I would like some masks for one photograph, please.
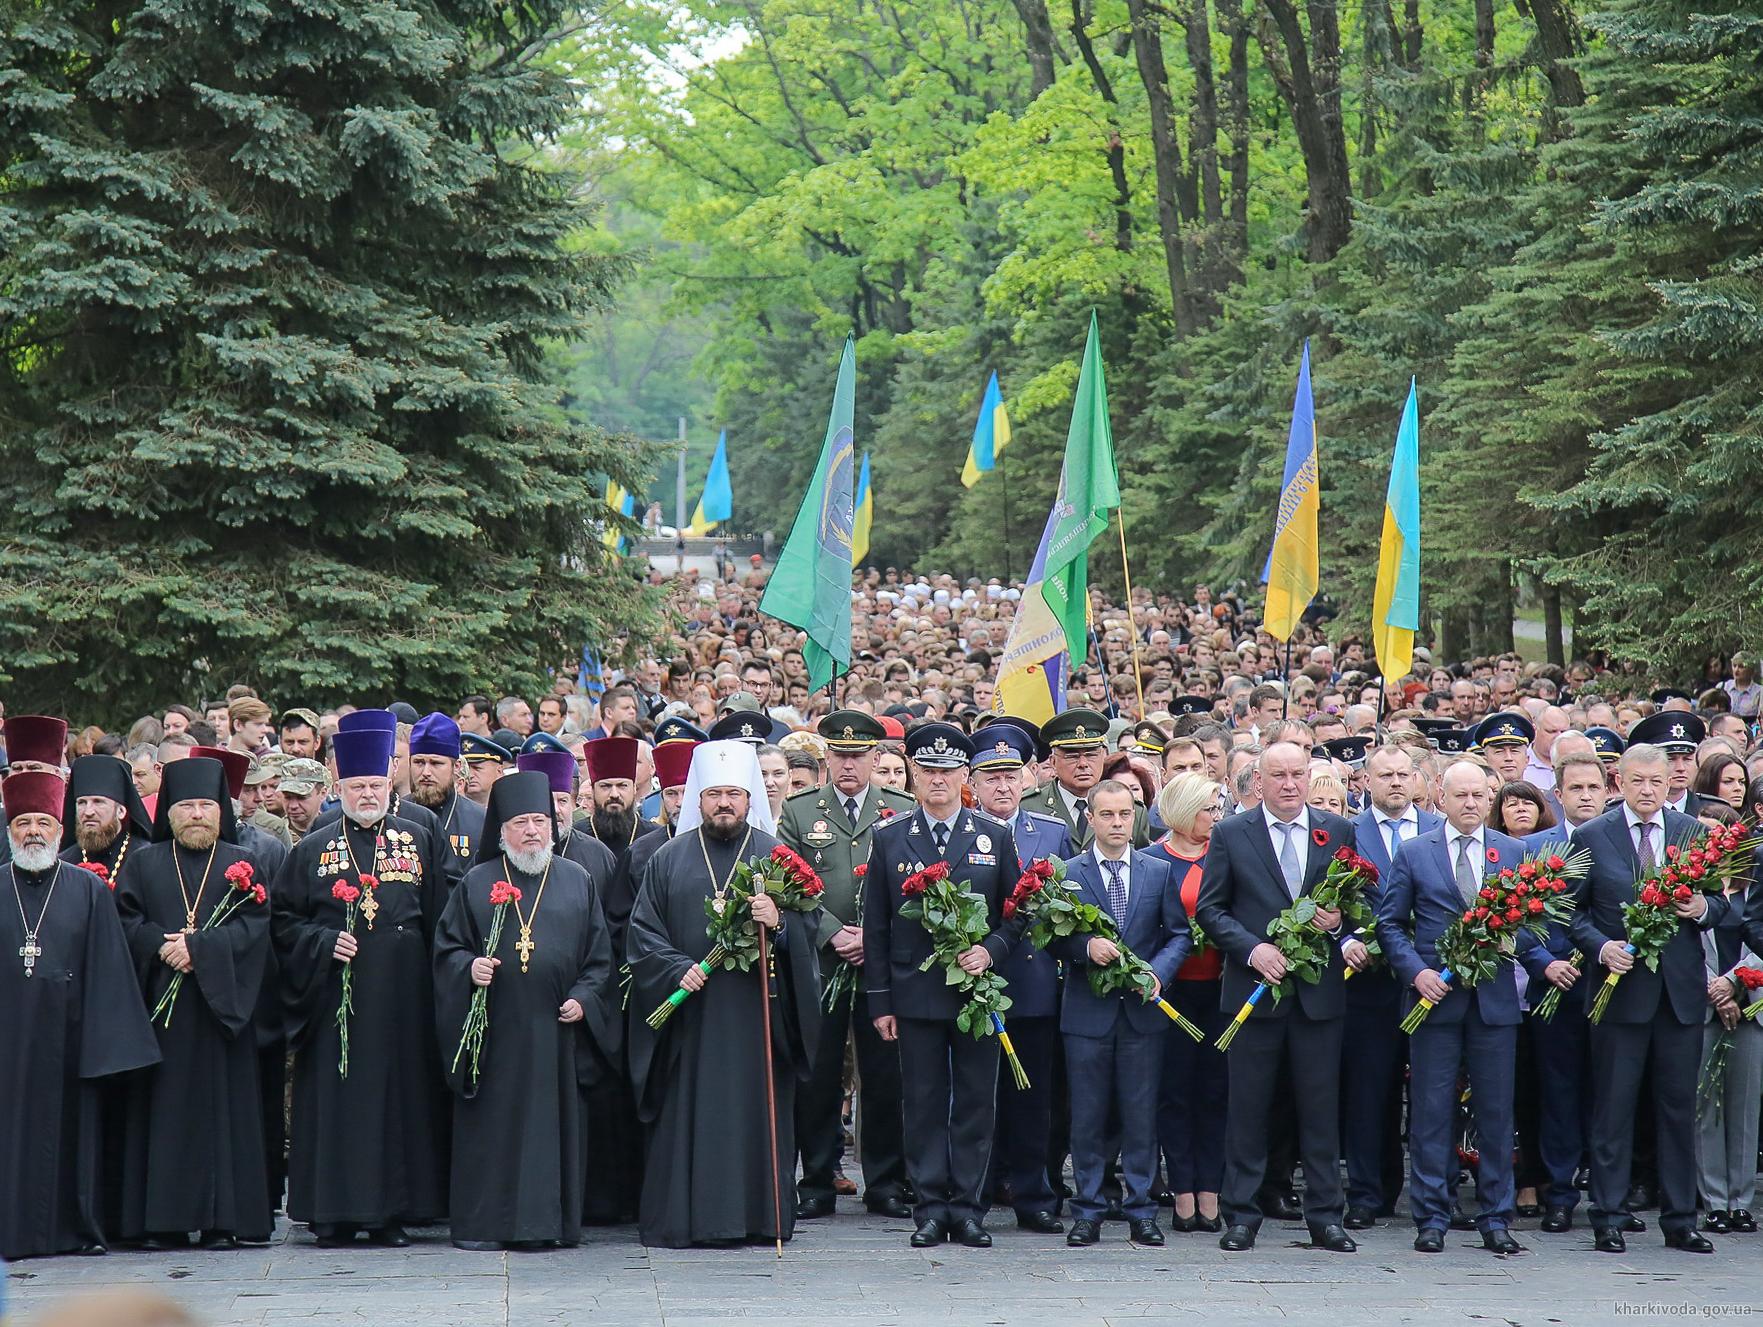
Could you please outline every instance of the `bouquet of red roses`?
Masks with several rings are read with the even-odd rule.
[[[211,929],[221,924],[246,902],[261,906],[267,901],[267,892],[264,886],[254,880],[253,869],[249,862],[239,861],[228,867],[223,875],[231,886],[216,904],[201,929]],[[151,1020],[159,1020],[163,1014],[162,1026],[169,1029],[174,1006],[186,974],[180,971],[174,973],[172,980],[152,1011]],[[87,870],[103,871],[101,864],[86,864]]]
[[[1323,878],[1308,895],[1303,895],[1278,914],[1268,926],[1268,937],[1287,961],[1287,979],[1294,977],[1316,985],[1332,961],[1333,938],[1311,924],[1318,911],[1340,911],[1343,927],[1353,931],[1370,926],[1374,918],[1364,893],[1378,882],[1378,871],[1374,864],[1345,845],[1332,854]],[[1263,980],[1255,986],[1216,1043],[1217,1049],[1227,1050],[1261,998],[1270,990],[1276,1002],[1285,997],[1286,981],[1273,986]],[[1320,827],[1312,831],[1312,841],[1319,847],[1328,846],[1329,832]]]
[[[780,910],[807,913],[817,909],[825,886],[811,866],[794,850],[779,842],[767,857],[742,861],[735,866],[727,896],[706,898],[707,935],[712,943],[710,951],[697,966],[708,977],[715,969],[749,971],[758,958],[758,931],[751,914],[751,900],[760,892],[771,896]],[[681,987],[647,1017],[649,1027],[659,1029],[690,994]]]
[[[991,930],[987,901],[951,879],[948,863],[940,861],[908,875],[900,885],[903,900],[899,916],[919,919],[931,937],[932,952],[919,967],[926,973],[939,964],[944,968],[946,982],[968,998],[955,1019],[959,1030],[979,1039],[989,1034],[997,1034],[1017,1088],[1027,1088],[1028,1079],[1010,1040],[1002,1015],[1012,1002],[1006,991],[1007,982],[993,965],[978,974],[968,973],[959,963],[960,956],[983,941]]]
[[[1142,1001],[1153,1003],[1195,1041],[1203,1039],[1204,1033],[1159,995],[1157,978],[1150,964],[1123,943],[1115,919],[1101,907],[1083,902],[1068,882],[1064,865],[1052,859],[1038,859],[1023,873],[1003,909],[1007,919],[1024,910],[1031,918],[1025,937],[1038,948],[1045,949],[1053,940],[1081,933],[1113,943],[1120,952],[1115,961],[1104,965],[1086,964],[1090,989],[1100,998],[1123,990],[1137,994]]]
[[[1740,822],[1716,828],[1681,842],[1668,845],[1654,871],[1637,881],[1635,900],[1622,908],[1627,950],[1656,973],[1661,956],[1682,922],[1673,905],[1690,900],[1696,893],[1719,894],[1748,867],[1749,855],[1763,840],[1750,834],[1750,827]],[[1589,1017],[1592,1023],[1600,1023],[1622,974],[1611,970],[1596,994]]]
[[[1442,981],[1467,989],[1493,980],[1503,963],[1514,960],[1519,933],[1527,932],[1540,939],[1546,936],[1550,924],[1564,922],[1574,908],[1569,881],[1584,874],[1590,855],[1582,851],[1565,857],[1547,850],[1487,876],[1473,904],[1449,924],[1436,945]],[[1400,1025],[1410,1035],[1430,1016],[1436,1002],[1421,998]],[[1498,865],[1498,849],[1488,848],[1489,862]]]
[[[488,1023],[487,1010],[489,990],[488,986],[475,986],[452,1069],[457,1071],[462,1057],[469,1052],[471,1083],[474,1089],[478,1082],[481,1053]],[[489,896],[492,913],[491,926],[484,953],[485,957],[495,958],[509,906],[523,897],[521,890],[506,880],[498,880],[492,884]]]

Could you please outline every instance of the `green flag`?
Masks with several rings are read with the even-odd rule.
[[[833,402],[817,467],[761,601],[760,611],[806,632],[804,651],[812,690],[830,682],[837,667],[849,672],[852,649],[851,591],[854,509],[854,404],[855,364],[854,343],[848,336],[841,358]]]
[[[1075,664],[1088,656],[1087,554],[1090,544],[1107,526],[1109,512],[1120,504],[1096,316],[1093,310],[1067,440],[1044,568],[1044,598],[1063,628],[1067,648]]]

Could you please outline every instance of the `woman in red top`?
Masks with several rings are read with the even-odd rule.
[[[1188,957],[1164,994],[1171,1004],[1206,1033],[1201,1043],[1178,1031],[1165,1040],[1159,1098],[1158,1135],[1175,1209],[1174,1230],[1219,1232],[1218,1191],[1222,1182],[1227,1080],[1225,1056],[1213,1046],[1227,1021],[1220,1008],[1222,957],[1215,948]],[[1196,773],[1175,775],[1158,794],[1157,809],[1169,831],[1150,851],[1168,853],[1190,923],[1194,913],[1209,839],[1222,807],[1222,787]]]

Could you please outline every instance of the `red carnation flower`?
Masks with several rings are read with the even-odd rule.
[[[809,879],[803,883],[802,890],[805,897],[817,897],[823,893],[824,885],[818,876],[811,875]]]
[[[347,904],[354,904],[359,898],[361,892],[359,888],[342,881],[338,881],[333,885],[331,893],[334,898]]]
[[[866,876],[868,868],[867,863],[862,863],[853,868],[854,877],[860,879]]]
[[[1326,830],[1321,828],[1317,828],[1312,831],[1311,837],[1314,843],[1320,847],[1326,846],[1330,841],[1330,836]]]
[[[259,905],[264,904],[267,900],[267,890],[262,884],[257,884],[252,887],[252,893],[253,901]]]
[[[368,873],[360,873],[360,883],[363,888],[371,890],[377,890],[380,885],[379,879],[376,875]]]
[[[110,889],[114,890],[116,884],[111,878],[109,870],[102,862],[83,862],[81,866],[96,876],[99,880],[107,885]]]
[[[498,880],[492,884],[489,896],[489,901],[492,906],[501,906],[520,899],[522,895],[521,891],[506,880]]]
[[[1747,991],[1763,989],[1763,970],[1747,966],[1741,966],[1735,969],[1734,974]]]
[[[240,861],[226,868],[223,877],[241,888],[247,887],[240,882],[249,881],[252,875],[252,865],[246,861]]]

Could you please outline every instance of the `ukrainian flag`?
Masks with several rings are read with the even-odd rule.
[[[701,538],[717,525],[730,519],[732,515],[732,494],[726,450],[726,429],[720,431],[717,445],[710,466],[703,494],[694,511],[686,533]]]
[[[868,554],[873,520],[873,496],[871,486],[870,455],[866,451],[863,456],[856,491],[852,543],[852,565],[860,564]]]
[[[1057,504],[1049,515],[1000,662],[993,707],[996,713],[1009,714],[1041,725],[1065,708],[1066,638],[1065,628],[1044,595],[1045,569],[1050,540],[1060,518]]]
[[[1264,626],[1276,639],[1288,641],[1319,585],[1318,521],[1319,501],[1318,443],[1311,386],[1309,346],[1305,340],[1292,416],[1273,543],[1261,580],[1267,585]]]
[[[609,480],[605,499],[607,506],[622,515],[629,517],[634,515],[636,502],[635,495]],[[626,552],[628,541],[616,524],[609,522],[601,540],[606,547],[620,553]]]
[[[970,488],[976,484],[983,473],[991,471],[998,456],[1003,452],[1011,437],[1010,426],[1001,396],[997,375],[994,370],[988,380],[961,478],[963,486]]]
[[[1414,641],[1419,624],[1420,520],[1417,384],[1413,379],[1399,426],[1387,490],[1372,619],[1372,632],[1376,657],[1386,682],[1393,682],[1411,671]]]

